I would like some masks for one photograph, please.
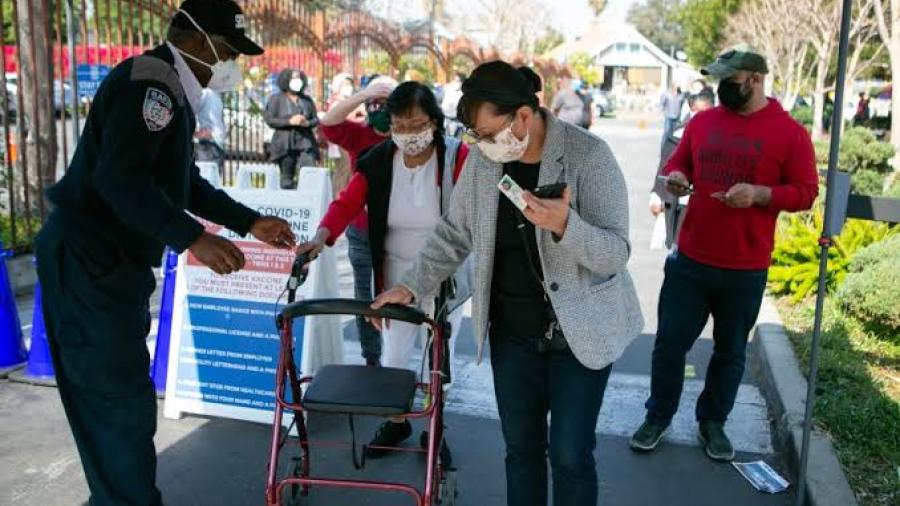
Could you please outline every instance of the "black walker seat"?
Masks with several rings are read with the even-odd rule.
[[[302,404],[307,411],[315,412],[383,416],[400,415],[411,412],[417,386],[416,374],[413,370],[359,365],[329,365],[322,368],[316,373],[303,398]]]

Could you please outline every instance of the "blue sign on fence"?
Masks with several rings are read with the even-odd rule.
[[[100,86],[102,82],[110,72],[110,67],[105,65],[97,65],[81,64],[76,67],[76,71],[78,82],[78,93],[79,97],[93,98]]]

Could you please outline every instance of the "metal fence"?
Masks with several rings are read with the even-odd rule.
[[[3,42],[0,64],[4,70],[5,85],[0,91],[3,141],[0,145],[0,238],[5,248],[26,252],[49,209],[43,191],[60,177],[70,161],[96,89],[108,71],[118,63],[163,42],[166,28],[180,0],[0,0],[0,38]],[[252,36],[266,48],[265,56],[242,60],[246,80],[240,91],[224,95],[226,129],[224,182],[230,184],[242,163],[265,160],[265,147],[272,133],[262,118],[267,99],[274,91],[274,76],[284,68],[300,68],[310,77],[310,91],[320,111],[325,109],[341,90],[341,83],[360,85],[360,77],[377,73],[441,83],[456,69],[466,72],[479,63],[501,57],[496,49],[482,48],[465,39],[436,40],[428,29],[411,33],[399,25],[359,10],[321,9],[303,0],[242,0]],[[551,86],[561,69],[552,63],[507,54],[509,60],[534,65]],[[340,159],[323,144],[323,164],[340,168]]]

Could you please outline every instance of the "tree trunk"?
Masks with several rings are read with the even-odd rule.
[[[57,151],[53,69],[50,42],[48,0],[16,0],[18,9],[18,32],[21,48],[21,79],[18,90],[22,93],[24,110],[20,111],[24,118],[28,180],[23,182],[25,192],[30,192],[29,198],[31,207],[39,212],[30,216],[43,218],[47,209],[44,194],[38,190],[46,189],[56,181],[56,163]]]
[[[824,123],[825,87],[829,61],[820,56],[817,64],[813,97],[813,128],[812,135],[815,140],[824,138]]]

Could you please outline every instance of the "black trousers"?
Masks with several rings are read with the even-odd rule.
[[[314,166],[318,165],[318,153],[311,151],[296,151],[292,150],[282,157],[278,159],[278,164],[280,169],[281,179],[280,184],[282,189],[296,189],[298,183],[297,179],[300,168],[307,166]]]
[[[35,243],[43,300],[43,309],[60,397],[78,450],[91,494],[90,506],[158,506],[162,504],[160,491],[156,488],[156,454],[153,439],[156,429],[156,396],[149,374],[149,353],[146,346],[146,337],[150,328],[149,298],[155,286],[155,280],[149,265],[140,265],[117,253],[114,245],[91,245],[90,240],[66,230],[56,215],[51,217]],[[118,262],[109,263],[118,254]]]

